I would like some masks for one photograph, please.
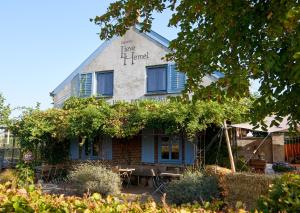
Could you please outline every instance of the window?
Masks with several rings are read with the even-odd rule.
[[[79,156],[81,156],[80,159],[92,159],[90,160],[100,159],[102,152],[102,141],[103,141],[102,137],[98,136],[93,139],[87,139],[85,142],[83,147],[79,146]]]
[[[113,72],[111,71],[107,71],[105,72],[100,72],[96,73],[97,77],[97,95],[104,96],[113,96]]]
[[[166,162],[170,163],[175,162],[175,163],[180,161],[181,157],[180,140],[180,138],[176,136],[172,137],[165,136],[161,136],[159,140],[159,149],[160,153],[159,154],[161,163],[162,162]]]
[[[165,160],[169,159],[169,138],[167,137],[164,138],[168,140],[167,141],[163,141],[162,139],[161,146],[161,159],[165,159]]]
[[[167,90],[167,66],[164,65],[162,66],[147,67],[147,93],[162,92],[166,92]]]

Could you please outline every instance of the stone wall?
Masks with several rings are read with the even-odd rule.
[[[272,143],[272,139],[270,138],[266,139],[264,142],[254,155],[252,155],[253,153],[258,147],[261,143],[264,138],[258,138],[251,137],[247,138],[237,139],[238,151],[238,156],[240,157],[244,157],[246,160],[250,158],[250,157],[253,159],[258,159],[263,156],[264,156],[264,158],[268,163],[272,163],[273,161]]]
[[[272,141],[273,147],[272,145],[273,155],[273,162],[285,161],[284,143],[284,134],[282,133],[272,133]]]
[[[255,155],[253,155],[252,159],[257,159],[262,155],[264,156],[265,160],[269,163],[277,162],[281,161],[285,161],[284,140],[284,134],[282,133],[272,133],[270,138],[266,139],[263,144],[258,150]],[[237,139],[238,149],[238,156],[242,156],[246,159],[249,159],[252,155],[253,151],[256,150],[261,143],[263,139],[264,138],[255,138],[249,137],[251,138],[247,138]]]

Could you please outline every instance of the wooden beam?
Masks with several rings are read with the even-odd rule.
[[[228,130],[226,122],[226,120],[224,120],[224,129],[226,141],[227,146],[228,150],[228,151],[230,162],[232,172],[234,173],[236,172],[234,160],[233,158],[231,146],[229,137]]]

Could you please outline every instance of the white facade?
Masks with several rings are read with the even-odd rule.
[[[168,40],[153,32],[147,33],[140,33],[137,28],[131,28],[124,36],[115,38],[105,42],[63,82],[51,93],[53,97],[55,107],[60,107],[66,99],[72,96],[82,96],[82,91],[87,88],[92,90],[85,96],[99,96],[98,88],[100,83],[97,79],[97,73],[102,72],[112,72],[113,77],[112,84],[112,95],[106,96],[108,102],[119,100],[129,101],[138,99],[151,98],[163,98],[169,95],[178,95],[181,91],[185,80],[182,75],[174,71],[174,66],[162,58],[169,52],[168,48]],[[151,67],[161,65],[167,69],[165,83],[161,86],[166,87],[166,91],[154,92],[147,91],[147,68]],[[208,84],[217,78],[212,77],[206,77],[204,84]],[[87,74],[92,78],[83,82],[83,75]]]

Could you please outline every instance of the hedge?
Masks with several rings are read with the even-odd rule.
[[[257,202],[260,196],[267,195],[269,189],[269,185],[271,185],[273,180],[274,180],[274,176],[267,175],[263,174],[243,173],[236,173],[234,174],[228,174],[223,177],[219,184],[222,190],[222,194],[224,198],[225,203],[232,207],[236,206],[238,201],[244,204],[244,207],[249,210],[257,208]]]
[[[209,210],[207,211],[196,204],[178,207],[173,207],[166,204],[158,205],[153,201],[150,200],[143,203],[136,201],[127,202],[125,198],[121,198],[108,196],[104,199],[99,193],[95,193],[91,196],[78,197],[72,196],[67,197],[63,195],[54,195],[42,194],[41,190],[33,188],[35,186],[30,186],[27,190],[23,188],[20,189],[12,187],[10,182],[0,186],[0,212],[58,212],[62,213],[73,212],[83,212],[87,213],[94,212],[137,212],[135,213],[144,212],[182,212],[215,212]]]

